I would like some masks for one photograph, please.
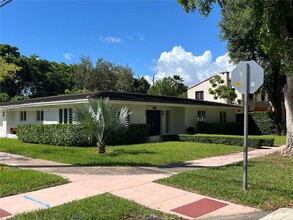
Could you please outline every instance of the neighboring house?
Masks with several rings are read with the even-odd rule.
[[[215,122],[232,122],[236,121],[236,112],[237,106],[220,103],[198,100],[165,96],[152,95],[129,93],[106,91],[101,91],[96,93],[78,94],[55,96],[31,99],[5,103],[0,103],[0,137],[11,137],[10,129],[17,128],[18,124],[64,124],[73,123],[72,115],[74,107],[87,101],[88,98],[109,98],[112,105],[118,109],[124,106],[128,106],[133,112],[130,116],[130,124],[151,124],[151,134],[154,140],[162,134],[175,134],[184,133],[188,127],[194,127],[198,121]]]
[[[211,77],[199,83],[188,88],[187,95],[188,98],[198,100],[212,101],[214,102],[225,103],[227,102],[223,99],[219,99],[215,100],[213,95],[209,94],[209,88],[211,88],[211,84],[210,81],[214,76]],[[263,92],[252,94],[250,96],[250,111],[268,111],[270,105],[267,94]],[[231,87],[231,80],[229,76],[229,72],[223,72],[219,74],[221,78],[224,82],[224,84]],[[237,95],[237,99],[242,100],[242,96],[239,92],[235,91]]]

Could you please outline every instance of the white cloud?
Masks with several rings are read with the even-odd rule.
[[[140,41],[144,41],[145,40],[144,35],[140,34],[137,35]]]
[[[161,79],[165,77],[176,75],[180,75],[184,80],[184,84],[190,86],[206,79],[213,75],[218,74],[224,71],[230,71],[234,68],[233,64],[229,63],[229,59],[228,54],[218,57],[213,63],[212,59],[212,55],[211,51],[207,50],[201,55],[195,56],[190,52],[185,51],[182,46],[174,46],[172,50],[167,52],[162,52],[154,68],[156,73],[155,74],[155,80]],[[145,76],[147,78],[153,78],[149,77]]]
[[[65,59],[70,60],[75,56],[71,53],[64,53],[63,55]]]
[[[102,42],[109,43],[119,43],[117,44],[122,43],[122,39],[118,37],[109,36],[105,37],[101,36],[99,38]]]

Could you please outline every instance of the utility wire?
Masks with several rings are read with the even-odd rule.
[[[0,4],[0,8],[4,6],[13,0],[2,0],[3,4],[1,6]]]

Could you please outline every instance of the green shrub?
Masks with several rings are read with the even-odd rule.
[[[163,141],[178,141],[195,142],[206,143],[217,144],[234,145],[239,146],[243,146],[243,138],[241,137],[221,136],[214,136],[208,135],[210,136],[204,135],[163,135],[162,138]],[[259,148],[262,146],[273,146],[274,144],[274,139],[272,138],[249,138],[248,141],[248,146],[250,147]]]
[[[197,125],[196,133],[209,134],[214,134],[235,135],[243,135],[244,123],[243,124],[244,118],[244,114],[238,114],[237,117],[237,122],[218,123],[214,123],[198,122]],[[252,112],[254,113],[249,113],[248,121],[249,125],[248,131],[249,135],[258,135],[273,134],[274,132],[273,125],[272,121],[267,118],[262,117],[265,115],[267,116],[269,114],[266,112]]]
[[[275,119],[274,113],[270,112],[254,112],[250,113],[253,118],[253,119],[260,131],[262,135],[276,134],[279,133],[277,127],[277,126],[274,121]],[[284,124],[280,124],[282,131],[280,132],[284,132],[285,128]]]
[[[65,146],[88,146],[94,143],[86,143],[83,139],[79,129],[81,129],[79,125],[69,124],[59,124],[37,125],[25,125],[19,124],[17,132],[18,139],[24,142],[32,143],[47,144]]]
[[[198,122],[197,125],[196,133],[211,134],[224,134],[235,135],[239,135],[243,134],[243,122],[236,122],[218,123],[214,123]]]
[[[81,129],[80,125],[76,124],[59,124],[37,125],[26,125],[20,124],[18,126],[17,133],[18,139],[24,142],[31,143],[47,144],[63,146],[93,146],[96,144],[94,142],[90,143],[86,142],[84,137],[81,133]],[[124,134],[118,135],[114,134],[110,134],[106,141],[106,145],[125,144],[144,143],[149,135],[149,131],[150,129],[149,125],[143,124],[130,124],[128,130]]]
[[[129,127],[124,133],[120,134],[110,133],[110,134],[106,140],[106,144],[109,145],[117,145],[132,144],[145,143],[150,133],[150,125],[146,124],[130,124]]]

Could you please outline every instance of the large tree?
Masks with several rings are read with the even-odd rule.
[[[2,82],[6,80],[6,79],[10,79],[13,78],[17,71],[18,71],[22,68],[12,63],[8,63],[3,59],[4,58],[0,56],[0,82]]]
[[[90,57],[81,56],[81,63],[74,65],[72,78],[73,80],[75,90],[83,90],[85,89],[92,92],[96,91],[107,90],[114,91],[129,92],[133,90],[133,83],[134,77],[133,79],[134,72],[127,66],[117,65],[109,61],[107,61],[101,58],[98,59],[94,66],[90,58]]]
[[[253,28],[252,31],[255,37],[253,40],[266,55],[273,61],[280,61],[280,72],[286,75],[286,84],[284,89],[284,93],[286,113],[286,121],[287,135],[286,148],[283,153],[285,156],[293,156],[293,58],[292,60],[293,52],[293,0],[263,0],[261,1],[251,1],[250,4],[244,4],[236,11],[246,9],[247,7],[251,7],[251,16],[249,16],[252,22],[256,24]],[[237,3],[239,1],[223,0],[177,0],[179,4],[181,4],[186,12],[192,12],[198,9],[201,14],[205,16],[209,15],[214,3],[218,2],[221,7],[223,12],[230,6]],[[247,26],[241,26],[241,22],[238,24],[243,31],[246,31]],[[246,3],[248,2],[244,0],[238,0]]]
[[[156,81],[154,85],[148,90],[148,94],[155,95],[178,96],[181,96],[185,94],[186,94],[187,88],[188,87],[183,84],[183,80],[180,76],[176,75],[172,76],[174,77],[164,77],[163,79]]]
[[[149,82],[143,77],[137,77],[139,78],[134,78],[133,83],[133,91],[131,92],[138,93],[142,93],[147,94],[147,92],[150,88],[151,86]]]
[[[285,75],[281,73],[282,62],[280,58],[277,59],[266,54],[262,48],[261,42],[258,39],[258,34],[255,30],[259,25],[260,20],[252,20],[254,10],[253,9],[253,1],[247,0],[241,0],[237,1],[234,1],[233,4],[226,4],[224,10],[222,10],[222,18],[220,22],[221,32],[221,38],[227,41],[228,45],[229,56],[234,63],[238,63],[244,60],[253,60],[259,63],[265,70],[265,78],[263,88],[268,95],[270,101],[274,107],[275,119],[275,123],[280,133],[282,125],[284,123],[285,117],[282,108],[284,101],[283,89],[285,85],[286,79]]]
[[[11,97],[17,96],[18,98],[22,96],[27,96],[36,97],[63,94],[65,89],[71,89],[70,74],[71,76],[71,67],[63,63],[50,62],[50,61],[44,59],[40,59],[37,55],[32,55],[29,57],[24,56],[19,53],[17,47],[12,46],[5,44],[0,44],[0,55],[6,63],[7,63],[11,66],[17,66],[21,68],[15,68],[15,73],[13,77],[5,77],[3,81],[0,80],[1,91],[7,93]]]

